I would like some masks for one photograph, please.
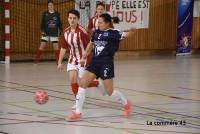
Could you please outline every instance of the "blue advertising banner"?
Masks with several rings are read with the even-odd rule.
[[[192,33],[193,15],[194,0],[178,0],[178,21],[177,38],[176,55],[185,55],[190,54],[192,42],[191,39]]]

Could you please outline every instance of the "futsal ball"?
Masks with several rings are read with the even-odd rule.
[[[39,104],[43,104],[47,103],[48,99],[49,99],[48,96],[47,92],[43,90],[40,90],[36,91],[34,98],[35,102]]]

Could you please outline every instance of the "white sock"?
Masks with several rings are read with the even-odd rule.
[[[109,96],[116,100],[120,103],[123,103],[121,104],[125,105],[127,104],[127,100],[123,94],[119,91],[118,90],[114,90],[111,96]],[[99,86],[97,87],[99,91],[100,91],[103,96],[107,94],[106,93],[103,82],[102,80],[99,80]]]
[[[85,95],[86,89],[79,87],[78,92],[76,96],[76,113],[82,113],[82,109],[85,98]]]
[[[106,93],[103,82],[102,80],[99,80],[99,84],[97,88],[98,90],[99,92],[100,90],[101,95],[104,95],[102,96],[106,95]]]
[[[127,103],[127,100],[123,94],[119,91],[118,90],[114,90],[111,96],[109,96],[117,100],[118,102],[123,104],[124,105],[128,104]]]

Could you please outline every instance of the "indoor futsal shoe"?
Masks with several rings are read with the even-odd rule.
[[[68,115],[70,116],[66,117],[66,121],[70,122],[74,122],[82,120],[81,119],[81,113],[77,113],[73,111]]]
[[[127,100],[127,104],[125,105],[124,106],[124,116],[126,116],[126,117],[130,115],[132,107],[131,101],[129,100]]]

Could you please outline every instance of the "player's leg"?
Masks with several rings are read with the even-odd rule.
[[[106,79],[104,80],[103,81],[104,87],[106,92],[109,96],[113,98],[124,105],[126,105],[128,100],[125,98],[125,97],[120,91],[116,90],[113,89],[113,79]]]
[[[89,89],[91,87],[98,87],[99,83],[99,81],[98,80],[94,80],[88,85]]]
[[[71,67],[69,66],[70,64],[68,66],[68,68],[70,68],[73,70],[69,71],[69,76],[71,85],[71,89],[75,96],[75,98],[78,92],[79,85],[78,82],[78,78],[80,79],[82,78],[85,71],[85,67],[84,67],[80,65],[71,65]],[[98,81],[93,81],[89,84],[88,88],[93,87],[97,87],[99,83]],[[73,108],[71,109],[76,109],[76,105],[75,105],[71,107]]]
[[[72,91],[75,97],[77,95],[78,91],[78,86],[79,88],[78,81],[78,70],[76,66],[77,65],[75,65],[68,63],[67,67],[67,71],[69,74],[70,86]]]
[[[124,107],[124,115],[127,116],[130,114],[131,110],[131,104],[130,102],[120,91],[116,90],[113,89],[113,79],[107,79],[103,81],[105,90],[110,97],[111,97],[115,100],[120,103],[122,103],[122,104]]]
[[[119,91],[118,90],[114,90],[113,86],[114,70],[114,64],[105,64],[107,65],[103,65],[101,69],[101,77],[103,80],[103,85],[106,92],[109,96],[116,100],[124,106],[124,114],[125,116],[129,115],[131,108],[130,100],[129,102],[126,97]]]
[[[41,42],[40,46],[36,51],[34,62],[34,63],[38,63],[40,59],[40,57],[42,53],[42,52],[44,49],[48,41],[48,37],[46,36],[42,36],[41,38]]]
[[[78,92],[78,86],[79,88],[78,81],[78,70],[76,66],[77,65],[75,65],[68,63],[67,67],[67,71],[69,75],[70,85],[71,90],[75,97],[75,99]],[[72,109],[75,109],[76,107],[76,105],[74,105],[73,104]]]
[[[76,97],[76,108],[75,112],[73,112],[65,119],[68,121],[75,121],[80,120],[82,111],[83,104],[85,99],[85,95],[86,89],[91,82],[96,78],[96,75],[95,74],[90,72],[86,70],[83,75],[80,81],[80,85],[78,91],[78,93]]]
[[[69,77],[71,89],[74,95],[75,96],[76,96],[78,92],[78,86],[79,88],[78,84],[78,80],[77,82],[78,76],[77,71],[76,70],[72,70],[67,73],[69,73]]]
[[[78,74],[80,79],[81,79],[85,71],[85,67],[80,66],[82,65],[77,65],[78,69]],[[99,83],[99,81],[95,80],[91,82],[88,86],[88,88],[93,87],[98,87]]]
[[[57,63],[58,63],[59,55],[60,52],[58,42],[58,37],[50,37],[50,39],[53,45],[54,51],[56,62]]]
[[[95,74],[90,72],[86,70],[83,75],[80,81],[80,83],[77,96],[76,99],[76,113],[80,113],[82,112],[82,108],[85,97],[85,91],[88,86],[96,77],[96,76]]]

